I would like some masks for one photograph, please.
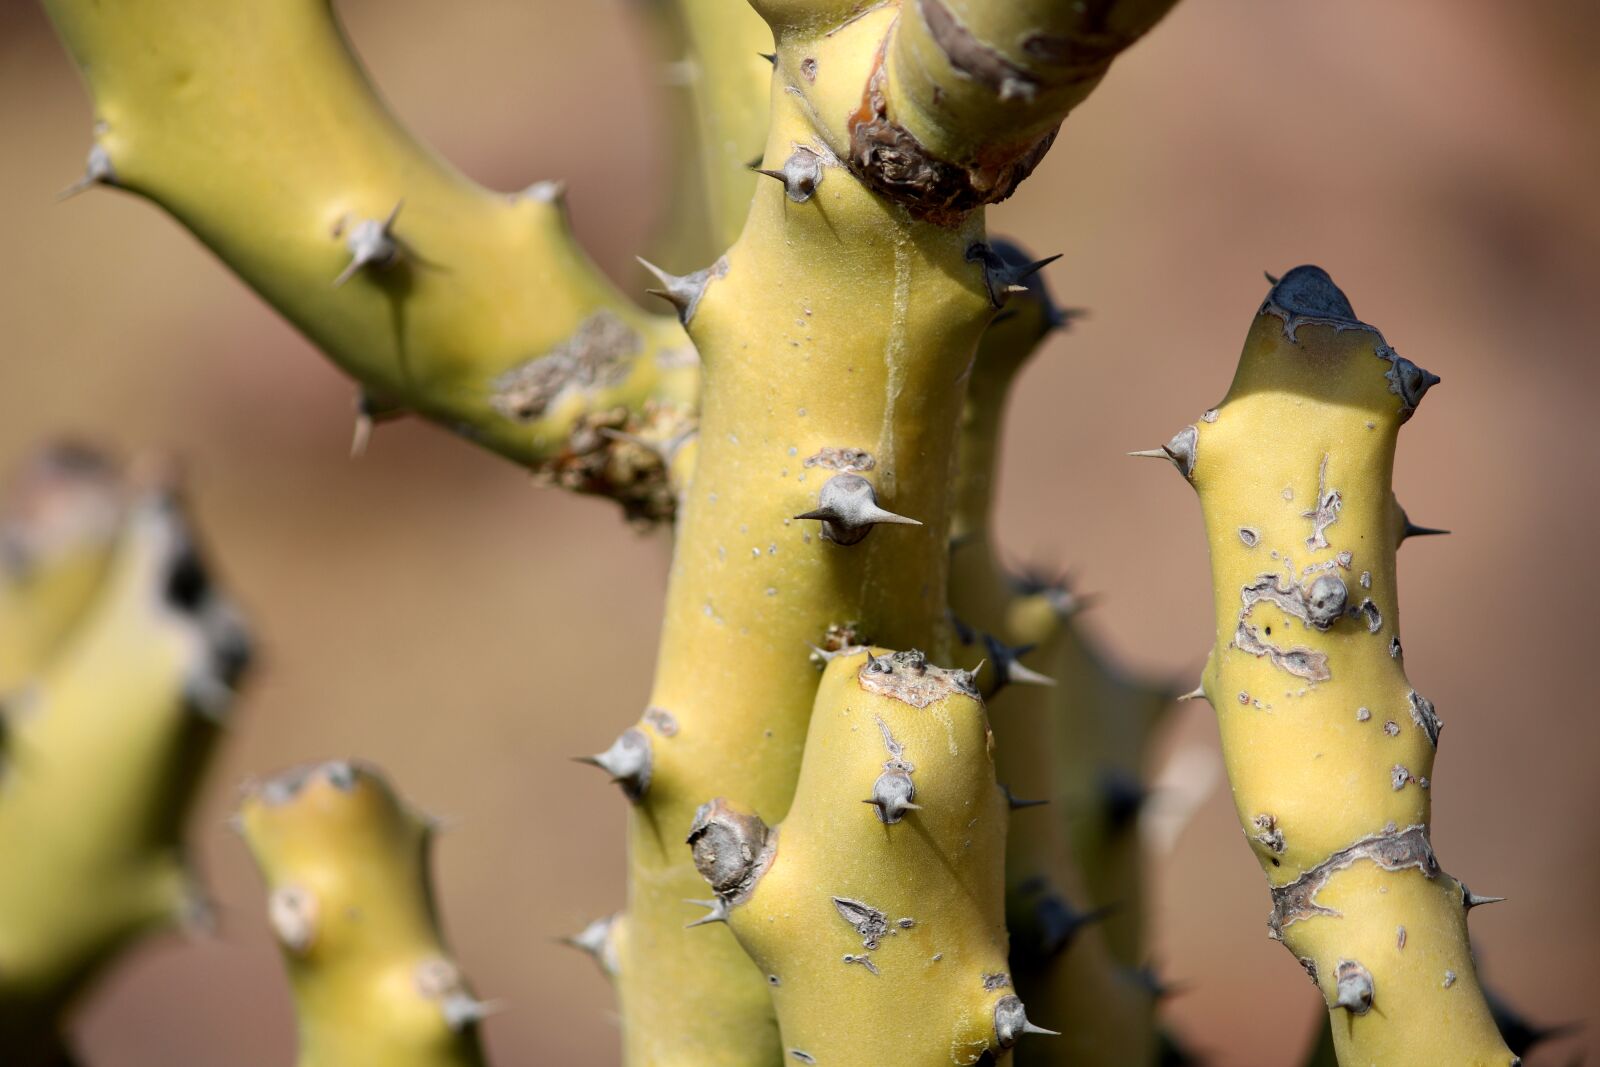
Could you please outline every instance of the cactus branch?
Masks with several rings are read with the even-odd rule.
[[[577,246],[569,228],[559,183],[538,182],[519,194],[503,195],[476,186],[410,137],[376,95],[348,46],[326,0],[245,0],[221,5],[196,0],[104,5],[78,0],[49,0],[45,6],[90,85],[97,116],[90,177],[150,199],[172,214],[363,387],[367,404],[424,415],[573,489],[613,495],[637,518],[660,518],[671,511],[660,464],[648,453],[597,432],[606,427],[657,440],[674,437],[691,418],[697,374],[692,349],[671,317],[644,313],[619,295]]]
[[[0,1044],[10,1065],[54,1064],[61,1053],[64,1014],[87,984],[130,942],[157,928],[203,923],[207,908],[181,847],[182,823],[248,657],[248,644],[234,610],[209,582],[169,486],[137,486],[125,499],[102,460],[82,469],[94,483],[61,490],[98,497],[116,488],[114,530],[100,579],[75,613],[79,618],[27,688],[11,697],[3,713],[4,754],[0,774],[0,855],[27,859],[0,868]],[[58,592],[74,583],[43,573],[54,567],[80,568],[86,543],[70,536],[65,551],[33,556],[34,580]],[[82,526],[45,522],[55,533],[84,534]],[[35,547],[49,544],[44,529]]]
[[[237,820],[269,889],[268,915],[286,962],[297,1005],[300,1067],[481,1067],[484,1063],[477,1026],[491,1007],[476,998],[443,944],[426,867],[433,823],[406,806],[373,768],[338,761],[296,768],[251,788]]]
[[[981,1063],[1041,1029],[1030,1023],[1010,981],[1003,916],[1003,857],[1009,811],[995,780],[987,718],[972,675],[931,666],[921,654],[858,649],[835,657],[828,663],[816,701],[794,803],[782,823],[769,829],[759,818],[716,800],[701,806],[689,837],[698,869],[716,894],[714,907],[760,968],[773,997],[787,1057],[798,1063],[939,1065]],[[915,780],[919,807],[891,825],[853,800],[887,772]]]
[[[1472,893],[1442,870],[1429,841],[1431,780],[1440,724],[1432,705],[1407,682],[1399,640],[1395,552],[1402,531],[1390,488],[1397,432],[1437,379],[1398,354],[1376,329],[1358,319],[1345,296],[1318,267],[1299,267],[1273,285],[1250,330],[1232,387],[1223,403],[1174,437],[1165,450],[1199,494],[1210,547],[1217,623],[1216,642],[1204,675],[1204,692],[1218,713],[1227,768],[1242,829],[1273,890],[1269,929],[1305,967],[1327,1002],[1340,1064],[1443,1062],[1511,1065],[1516,1060],[1497,1032],[1478,982],[1466,932]]]

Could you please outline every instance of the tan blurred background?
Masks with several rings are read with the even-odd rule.
[[[1207,569],[1197,504],[1172,472],[1122,457],[1160,441],[1223,393],[1267,270],[1319,262],[1402,352],[1445,378],[1403,436],[1396,485],[1415,519],[1457,531],[1404,550],[1407,667],[1448,723],[1435,792],[1436,844],[1449,869],[1510,903],[1474,913],[1473,936],[1492,983],[1542,1022],[1589,1021],[1589,1029],[1532,1059],[1557,1065],[1595,1040],[1599,791],[1594,533],[1600,519],[1595,342],[1600,327],[1600,16],[1584,1],[1360,0],[1334,5],[1187,0],[1072,119],[1039,174],[993,216],[992,229],[1067,255],[1049,271],[1059,297],[1093,314],[1030,370],[1010,427],[1002,506],[1004,538],[1016,559],[1070,564],[1086,588],[1106,595],[1093,620],[1129,661],[1149,669],[1197,675],[1210,631]],[[265,652],[195,828],[223,921],[216,939],[151,945],[118,970],[83,1017],[80,1042],[94,1067],[283,1067],[293,1056],[292,1014],[253,868],[223,824],[241,779],[308,758],[355,754],[383,764],[420,805],[458,821],[436,858],[451,939],[483,994],[507,1004],[486,1030],[499,1064],[613,1064],[618,1053],[610,993],[593,966],[551,939],[622,903],[622,801],[568,755],[598,749],[639,713],[652,667],[666,547],[625,530],[608,505],[534,490],[513,467],[421,425],[383,426],[365,460],[348,461],[352,387],[177,227],[147,205],[104,190],[56,206],[89,145],[90,111],[75,74],[32,4],[0,0],[0,461],[9,467],[30,443],[63,429],[181,452],[223,570],[248,606]],[[353,0],[342,5],[355,41],[398,111],[447,156],[486,184],[509,189],[546,176],[568,179],[578,232],[606,269],[622,279],[662,210],[661,79],[626,2]],[[1266,891],[1220,790],[1158,866],[1159,969],[1184,989],[1169,1011],[1193,1044],[1226,1067],[1293,1065],[1320,1009],[1297,967],[1265,937]],[[1210,709],[1192,702],[1176,715],[1175,744],[1216,746]]]

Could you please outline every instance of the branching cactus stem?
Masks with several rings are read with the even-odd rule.
[[[237,821],[268,886],[268,918],[282,950],[293,987],[298,1019],[299,1067],[483,1067],[477,1025],[492,1007],[477,999],[442,942],[427,866],[433,821],[406,806],[377,772],[360,764],[338,761],[296,768],[251,788]]]
[[[989,728],[974,679],[967,671],[933,667],[921,653],[854,648],[828,662],[816,700],[798,787],[787,817],[775,827],[719,798],[702,805],[688,836],[696,867],[715,893],[708,916],[726,924],[758,965],[773,998],[787,1058],[802,1064],[896,1064],[927,1067],[992,1062],[1028,1035],[1053,1033],[1030,1022],[1010,979],[1003,914],[1003,858],[1009,807],[994,777]],[[886,762],[917,785],[919,805],[891,822],[855,802],[869,783],[881,780]]]
[[[1397,432],[1438,379],[1398,354],[1376,329],[1358,319],[1346,297],[1320,268],[1299,266],[1273,285],[1251,328],[1226,400],[1177,434],[1162,451],[1199,493],[1210,548],[1218,629],[1202,685],[1217,714],[1240,825],[1273,890],[1269,929],[1309,972],[1329,1007],[1340,1064],[1466,1064],[1499,1067],[1516,1062],[1490,1018],[1468,944],[1467,915],[1475,896],[1442,870],[1429,841],[1431,782],[1441,723],[1432,706],[1406,679],[1399,637],[1395,550],[1406,525],[1393,503],[1391,480]]]

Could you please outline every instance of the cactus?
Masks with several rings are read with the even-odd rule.
[[[30,466],[5,519],[5,598],[0,617],[11,684],[0,725],[0,854],[10,858],[0,870],[0,1045],[7,1063],[27,1067],[66,1061],[65,1016],[88,985],[121,951],[142,935],[164,927],[205,925],[208,906],[183,853],[182,823],[248,657],[248,644],[234,609],[211,584],[169,481],[147,476],[126,481],[107,460],[76,445],[48,450]]]
[[[1217,716],[1240,825],[1271,886],[1270,931],[1301,963],[1326,1000],[1338,1062],[1345,1065],[1424,1063],[1503,1065],[1519,1062],[1498,1034],[1477,978],[1467,936],[1467,912],[1488,901],[1443,871],[1429,841],[1431,780],[1441,724],[1433,706],[1405,678],[1398,611],[1395,554],[1409,527],[1390,490],[1397,432],[1438,379],[1396,352],[1376,329],[1358,319],[1345,295],[1321,269],[1305,265],[1275,280],[1248,333],[1236,376],[1226,398],[1152,454],[1170,461],[1197,491],[1204,515],[1213,575],[1217,632],[1201,685]]]
[[[485,1062],[478,1040],[478,1024],[489,1008],[475,996],[443,944],[426,865],[434,822],[407,807],[376,770],[356,763],[338,761],[295,768],[251,788],[236,819],[269,888],[268,915],[288,969],[297,1007],[300,1067],[481,1067]]]
[[[577,492],[609,496],[636,522],[673,521],[674,548],[655,680],[639,721],[591,757],[629,804],[627,907],[571,937],[616,983],[627,1064],[768,1067],[780,1063],[1001,1063],[1030,1029],[1024,1002],[1068,1034],[1019,1054],[1027,1063],[1148,1064],[1169,1053],[1153,1020],[1160,987],[1148,976],[1137,821],[1147,745],[1173,692],[1115,669],[1074,617],[1080,603],[1062,581],[1003,573],[988,528],[1000,422],[1014,375],[1045,333],[1062,323],[1028,258],[986,238],[985,206],[1006,199],[1045,157],[1063,120],[1172,1],[752,0],[749,11],[696,0],[652,5],[652,22],[680,85],[677,212],[651,273],[659,314],[634,308],[587,260],[568,229],[559,183],[542,181],[510,197],[478,188],[419,146],[388,113],[360,70],[325,0],[45,1],[94,96],[99,121],[83,182],[140,193],[172,213],[358,382],[357,451],[378,421],[414,411]],[[1241,818],[1275,889],[1275,927],[1338,1008],[1334,1032],[1343,1062],[1416,1062],[1429,1041],[1475,1063],[1499,1056],[1466,951],[1464,908],[1481,901],[1439,872],[1425,834],[1436,717],[1399,674],[1391,549],[1412,528],[1387,489],[1394,431],[1428,386],[1320,277],[1297,270],[1272,290],[1229,402],[1159,450],[1203,491],[1223,622],[1204,688],[1220,712]],[[264,874],[300,1009],[302,1065],[482,1063],[475,1027],[483,1009],[444,950],[425,880],[427,828],[371,771],[342,763],[298,770],[255,789],[240,818]],[[32,631],[0,629],[20,663],[45,660],[68,632],[106,556],[86,517],[81,553],[62,555],[59,582],[0,593],[36,605]],[[1244,473],[1265,464],[1301,501],[1257,493]],[[1005,825],[1031,798],[1056,802],[1026,830]],[[1334,805],[1344,773],[1368,775],[1354,805]],[[984,700],[994,701],[999,737],[993,758]],[[929,664],[985,657],[982,672]]]

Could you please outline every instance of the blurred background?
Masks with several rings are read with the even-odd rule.
[[[1600,512],[1600,359],[1600,8],[1580,0],[1352,0],[1338,5],[1186,0],[1072,118],[1039,173],[992,215],[991,230],[1066,256],[1048,271],[1059,300],[1092,314],[1035,360],[1011,414],[1001,508],[1003,538],[1014,560],[1065,564],[1100,601],[1091,622],[1130,665],[1197,678],[1212,628],[1199,507],[1178,477],[1122,455],[1160,442],[1222,395],[1268,271],[1317,261],[1400,351],[1445,379],[1402,436],[1396,487],[1414,520],[1456,532],[1408,546],[1401,557],[1408,673],[1449,723],[1434,791],[1435,843],[1448,870],[1510,903],[1473,913],[1473,938],[1490,983],[1539,1022],[1591,1024],[1531,1061],[1564,1065],[1595,1041],[1600,730],[1593,675],[1600,585],[1588,556]],[[12,468],[33,442],[63,431],[181,454],[220,569],[249,611],[264,651],[194,827],[199,855],[222,913],[216,938],[148,944],[116,971],[81,1019],[80,1046],[96,1067],[280,1067],[293,1057],[292,1012],[257,878],[241,843],[223,827],[241,781],[305,759],[353,755],[380,763],[416,803],[454,822],[435,859],[450,939],[482,994],[507,1006],[485,1029],[498,1063],[614,1064],[618,1046],[610,991],[592,963],[552,940],[623,904],[623,802],[569,755],[598,750],[639,713],[652,671],[667,544],[626,530],[609,504],[536,490],[513,466],[418,423],[381,426],[365,459],[347,460],[354,388],[176,226],[148,205],[112,191],[52,202],[80,172],[92,116],[75,73],[34,5],[0,1],[0,463]],[[461,168],[494,188],[564,177],[580,236],[605,269],[624,281],[662,212],[664,78],[626,2],[348,0],[340,5],[357,46],[399,114]],[[1160,973],[1180,988],[1167,1010],[1193,1046],[1226,1067],[1294,1065],[1322,1009],[1292,960],[1266,937],[1267,893],[1221,786],[1159,863],[1153,898]],[[1211,710],[1195,701],[1175,713],[1167,746],[1217,748]]]

